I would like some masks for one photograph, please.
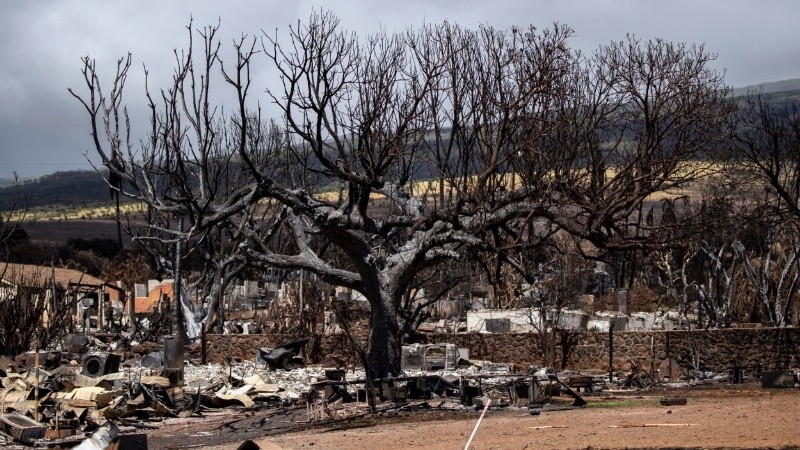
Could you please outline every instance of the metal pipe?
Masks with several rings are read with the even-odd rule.
[[[475,435],[482,421],[487,410],[491,403],[491,399],[487,399],[487,401],[481,414],[466,445],[464,450],[468,450]]]

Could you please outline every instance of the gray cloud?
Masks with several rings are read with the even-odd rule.
[[[609,0],[594,1],[568,0],[421,1],[309,0],[286,2],[276,0],[215,2],[205,0],[178,2],[146,0],[112,2],[93,0],[28,1],[5,2],[0,28],[0,177],[9,177],[15,171],[25,177],[78,168],[89,168],[83,153],[89,149],[88,123],[80,106],[66,91],[67,86],[81,89],[80,56],[91,55],[109,78],[117,58],[132,51],[136,65],[127,94],[134,118],[141,118],[142,64],[147,64],[154,86],[163,86],[171,74],[174,48],[185,45],[186,25],[191,16],[198,27],[221,19],[223,44],[244,33],[281,30],[307,16],[316,8],[325,7],[338,15],[344,28],[363,34],[380,30],[397,31],[428,22],[447,20],[471,27],[489,25],[502,28],[532,23],[543,28],[554,22],[564,23],[576,30],[572,45],[587,52],[608,41],[624,39],[627,32],[645,38],[661,37],[673,41],[705,43],[707,49],[720,55],[714,67],[726,71],[726,82],[735,86],[799,77],[800,40],[796,38],[796,24],[800,18],[800,4],[792,0],[761,2],[738,0],[677,1]]]

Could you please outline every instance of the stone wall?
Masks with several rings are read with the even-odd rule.
[[[618,370],[629,370],[635,365],[648,369],[653,353],[657,365],[662,359],[671,358],[707,370],[719,372],[728,370],[736,364],[754,369],[780,368],[800,362],[800,328],[759,328],[755,329],[734,329],[686,331],[613,332],[614,352],[614,367]],[[532,333],[515,333],[497,334],[465,333],[459,334],[430,334],[418,336],[421,343],[452,343],[469,349],[471,359],[517,364],[523,367],[533,363],[542,364],[543,360],[539,336]],[[608,334],[593,332],[563,332],[555,335],[556,347],[555,355],[556,367],[580,370],[608,370]],[[273,347],[297,337],[284,335],[207,335],[208,360],[221,363],[223,356],[253,359],[259,347]],[[307,354],[314,363],[332,359],[340,363],[359,364],[359,358],[343,335],[332,335],[312,340],[307,347]]]
[[[230,334],[222,335],[209,333],[206,337],[207,361],[215,363],[223,363],[225,358],[244,360],[253,360],[261,347],[273,348],[301,338],[301,336],[281,334]],[[311,338],[304,348],[304,354],[307,360],[316,363],[323,363],[331,365],[361,364],[360,358],[345,334],[336,334],[327,336],[316,336]],[[361,346],[366,350],[367,340],[366,336],[357,336],[356,338]]]
[[[295,340],[299,336],[279,334],[228,334],[224,335],[210,334],[206,336],[207,358],[209,362],[220,363],[224,362],[224,358],[247,360],[254,359],[258,350],[263,347],[267,347],[271,348]]]
[[[730,369],[735,365],[754,368],[777,368],[800,362],[800,328],[761,328],[757,329],[727,329],[688,331],[613,332],[614,354],[614,368],[629,370],[635,365],[649,369],[651,355],[655,356],[656,365],[665,358],[672,358],[706,370],[721,372]],[[532,363],[542,364],[543,360],[539,336],[535,334],[488,334],[468,333],[445,335],[427,335],[427,342],[437,343],[448,342],[470,349],[470,358],[513,363],[524,366]],[[559,368],[566,368],[578,370],[607,370],[609,356],[608,333],[586,332],[562,332],[556,336],[555,365]]]

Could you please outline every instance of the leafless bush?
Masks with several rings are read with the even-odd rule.
[[[263,313],[257,316],[257,323],[263,333],[309,335],[316,334],[316,326],[320,321],[321,313],[324,309],[324,287],[317,281],[301,281],[302,289],[299,284],[291,284],[287,290],[286,299],[272,301]]]
[[[7,285],[0,287],[0,353],[11,356],[36,348],[51,348],[57,345],[67,333],[74,330],[73,312],[76,307],[75,296],[69,296],[68,292],[58,287],[31,280],[27,282],[23,279],[15,286]],[[24,287],[26,285],[34,287]]]

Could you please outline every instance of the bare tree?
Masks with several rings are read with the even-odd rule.
[[[570,331],[564,329],[563,314],[565,309],[574,308],[582,287],[581,278],[585,276],[588,262],[577,250],[574,238],[563,232],[554,235],[548,242],[546,247],[539,251],[542,262],[530,261],[523,266],[516,261],[508,260],[518,273],[522,273],[527,284],[534,292],[534,304],[530,306],[529,323],[535,330],[545,367],[555,367],[557,359],[556,350],[560,343],[559,337],[564,339]],[[566,365],[566,358],[561,359],[561,369]],[[562,350],[568,350],[562,346]]]
[[[338,19],[323,11],[289,29],[288,44],[273,36],[236,40],[232,59],[223,62],[214,26],[198,31],[203,55],[196,60],[192,42],[180,55],[173,85],[164,91],[158,107],[150,95],[152,132],[137,153],[123,143],[118,124],[126,121],[121,94],[131,60],[122,59],[110,93],[103,92],[92,59],[83,60],[88,95],[75,94],[88,111],[96,149],[104,164],[124,181],[124,194],[142,200],[160,214],[186,217],[187,228],[173,232],[175,240],[204,234],[220,227],[230,229],[241,253],[255,266],[308,270],[325,282],[361,291],[372,307],[368,367],[377,376],[399,373],[402,316],[397,312],[418,273],[451,259],[463,258],[472,249],[493,250],[502,242],[522,245],[520,227],[527,223],[563,231],[601,247],[630,248],[653,244],[651,239],[636,236],[636,211],[648,195],[685,184],[703,174],[697,163],[727,112],[721,76],[706,67],[712,56],[699,47],[631,39],[602,48],[591,58],[572,51],[566,43],[572,32],[568,27],[469,30],[447,23],[395,34],[380,33],[363,39],[339,29]],[[278,74],[279,87],[267,92],[278,117],[270,124],[250,95],[255,57],[262,56]],[[220,77],[238,99],[234,112],[226,113],[212,106],[211,86]],[[213,162],[235,162],[242,181],[234,186],[221,184]]]
[[[665,202],[661,216],[647,220],[667,222],[666,230],[672,230],[672,224],[693,223],[682,228],[697,230],[692,236],[683,236],[674,248],[653,252],[647,260],[656,270],[655,277],[656,283],[665,290],[673,305],[678,307],[682,315],[697,314],[698,326],[726,327],[738,319],[734,310],[741,275],[739,255],[734,251],[735,243],[742,239],[742,227],[746,223],[748,211],[730,192],[730,187],[724,183],[724,177],[713,176],[704,182],[699,199],[687,199],[677,209],[673,203]]]
[[[34,348],[54,348],[75,326],[73,319],[78,297],[76,288],[59,286],[47,267],[40,267],[33,273],[16,273],[18,269],[5,263],[0,271],[0,276],[14,281],[0,289],[0,348],[0,355],[14,356]]]
[[[3,250],[1,253],[6,257],[10,257],[9,247],[9,243],[16,243],[20,237],[28,235],[19,226],[24,219],[27,209],[27,198],[21,195],[19,189],[19,180],[18,175],[14,172],[14,186],[15,190],[7,210],[0,213],[0,246]]]
[[[729,172],[735,176],[743,189],[749,185],[763,186],[764,190],[756,190],[751,193],[755,200],[762,205],[762,213],[769,213],[772,220],[781,221],[790,219],[796,222],[800,217],[800,135],[800,114],[796,103],[776,100],[769,95],[758,92],[752,92],[740,100],[738,112],[731,120],[730,132],[733,146],[729,154]],[[763,192],[765,198],[759,198]]]
[[[741,259],[744,272],[752,286],[756,297],[761,306],[765,320],[769,325],[781,327],[789,325],[797,294],[800,280],[800,245],[794,224],[788,224],[770,229],[765,237],[763,246],[760,251],[754,255],[749,254],[743,244],[739,241],[733,242],[733,247]]]
[[[734,303],[736,299],[740,276],[740,261],[733,249],[737,241],[719,243],[715,246],[705,241],[700,243],[700,249],[707,260],[703,273],[703,279],[694,286],[698,297],[699,307],[709,326],[723,327],[728,326],[737,318],[734,312]]]
[[[206,297],[208,301],[207,310],[202,320],[205,329],[223,331],[225,322],[225,316],[224,299],[227,291],[232,282],[248,268],[245,256],[236,250],[237,242],[229,236],[226,240],[226,229],[219,228],[216,240],[210,234],[194,248],[202,252],[203,266],[198,278],[192,284],[190,290],[207,293]]]
[[[762,225],[763,234],[758,245],[749,245],[745,242],[736,242],[734,248],[742,260],[744,272],[756,295],[766,322],[775,326],[784,326],[789,323],[797,289],[798,253],[797,237],[800,221],[800,134],[800,116],[796,102],[754,90],[738,100],[738,112],[731,120],[730,133],[732,145],[728,154],[728,172],[750,196],[750,203],[755,204],[754,222]]]
[[[412,341],[417,330],[423,322],[435,316],[436,312],[442,312],[435,307],[437,303],[463,290],[468,283],[479,275],[478,265],[473,263],[473,258],[467,258],[448,260],[419,272],[409,286],[408,290],[397,305],[397,312],[402,324],[402,334],[404,343]],[[458,307],[453,310],[446,310],[445,314],[460,313],[464,310]]]

